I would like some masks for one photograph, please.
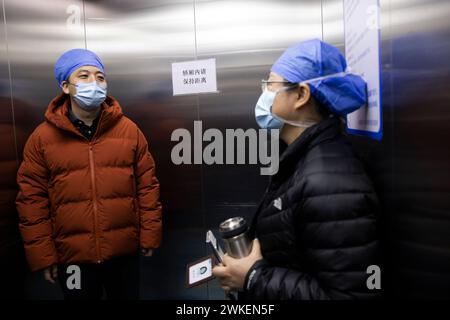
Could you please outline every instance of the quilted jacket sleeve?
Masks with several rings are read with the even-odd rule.
[[[35,131],[30,137],[26,143],[23,155],[23,161],[18,171],[17,180],[19,188],[19,192],[16,199],[16,204],[20,219],[20,229],[24,244],[27,259],[31,269],[34,271],[42,269],[58,262],[55,246],[52,237],[52,224],[50,214],[48,192],[49,171],[43,158],[40,146],[38,133]]]
[[[162,206],[159,199],[160,193],[160,185],[155,173],[155,163],[152,156],[149,151],[146,139],[142,132],[138,128],[138,139],[137,154],[135,168],[138,201],[139,205],[140,221],[140,244],[142,248],[156,248],[160,246],[162,238]]]

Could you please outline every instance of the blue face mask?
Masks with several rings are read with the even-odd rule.
[[[272,107],[276,94],[276,92],[265,90],[261,95],[258,100],[255,109],[255,115],[256,121],[261,128],[266,129],[279,129],[283,126],[283,122],[274,117],[272,113]]]
[[[303,127],[307,128],[317,123],[316,122],[310,121],[292,121],[279,117],[272,113],[272,106],[276,96],[277,92],[270,91],[266,89],[261,95],[256,105],[255,110],[255,117],[258,124],[261,128],[266,129],[281,129],[285,123],[298,127]]]
[[[106,98],[107,91],[105,87],[98,85],[96,81],[92,81],[94,82],[73,84],[76,88],[77,92],[73,97],[74,99],[83,110],[89,111],[93,110],[99,107],[103,103]]]
[[[277,93],[287,88],[282,88],[274,92],[266,89],[261,95],[258,100],[255,109],[255,114],[256,120],[259,126],[264,129],[278,129],[282,128],[283,124],[287,123],[294,126],[307,128],[317,123],[316,122],[307,120],[297,121],[292,121],[279,117],[272,113],[272,106]],[[317,90],[323,82],[329,79],[333,80],[340,79],[347,77],[352,74],[348,71],[345,71],[307,80],[302,82],[310,85],[311,89]],[[340,100],[338,95],[333,96],[329,93],[336,101],[342,101],[342,96]],[[334,97],[338,96],[338,98]]]

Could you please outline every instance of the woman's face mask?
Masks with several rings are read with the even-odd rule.
[[[255,107],[255,115],[256,121],[261,128],[266,129],[281,129],[285,123],[291,124],[291,125],[299,127],[309,127],[315,124],[315,122],[307,121],[292,121],[284,119],[272,113],[272,109],[274,101],[276,96],[280,91],[284,91],[293,87],[284,87],[275,91],[271,91],[266,88],[260,96]]]
[[[87,111],[93,110],[99,107],[103,103],[106,98],[107,90],[106,86],[99,85],[96,81],[86,83],[80,82],[76,84],[70,84],[76,86],[76,94],[72,96],[74,99],[81,108]]]
[[[255,115],[256,121],[261,128],[266,129],[279,129],[283,126],[283,122],[275,118],[272,113],[272,106],[275,99],[277,93],[269,90],[265,89],[259,98],[255,107]]]

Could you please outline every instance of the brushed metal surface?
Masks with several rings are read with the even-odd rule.
[[[110,94],[118,99],[126,115],[138,124],[148,139],[156,162],[164,210],[164,244],[152,259],[142,259],[142,298],[218,299],[224,296],[215,281],[190,290],[184,288],[185,267],[187,263],[209,253],[204,243],[207,228],[216,229],[220,222],[231,216],[250,217],[267,184],[267,177],[259,175],[259,165],[173,165],[169,154],[175,143],[170,141],[172,130],[184,127],[193,132],[193,120],[202,120],[203,128],[234,129],[257,128],[254,118],[254,105],[260,93],[259,81],[267,76],[272,63],[290,44],[312,37],[322,38],[344,51],[342,0],[303,1],[287,0],[280,1],[142,0],[123,1],[115,0],[51,0],[29,1],[3,0],[6,20],[0,28],[0,91],[2,143],[2,187],[13,188],[14,172],[26,139],[41,121],[48,103],[60,91],[53,76],[53,63],[63,51],[76,47],[87,48],[97,52],[105,62]],[[390,297],[450,297],[450,267],[450,150],[447,146],[450,136],[449,118],[450,48],[449,1],[381,0],[382,90],[384,135],[380,143],[356,136],[350,139],[366,165],[381,199],[385,274],[384,286]],[[219,93],[194,96],[172,96],[171,62],[216,57]],[[39,274],[29,274],[27,288],[28,296],[34,298],[60,298],[60,291],[44,282]],[[2,192],[1,202],[13,208],[13,196]]]

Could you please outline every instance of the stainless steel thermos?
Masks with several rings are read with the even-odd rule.
[[[219,226],[219,231],[224,243],[225,250],[231,257],[236,258],[242,258],[250,254],[252,247],[252,241],[249,236],[248,227],[246,220],[242,217],[233,217],[222,222]]]

